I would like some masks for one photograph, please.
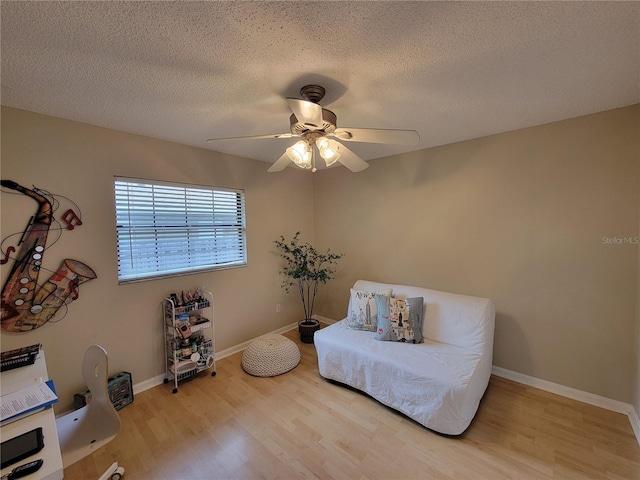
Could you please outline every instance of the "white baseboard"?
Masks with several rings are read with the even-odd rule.
[[[133,390],[134,396],[146,390],[161,384],[164,382],[165,374],[161,374],[133,385]]]
[[[336,320],[325,317],[318,315],[313,315],[312,318],[326,324],[332,324],[337,322]]]
[[[640,418],[632,405],[551,382],[496,366],[492,366],[492,373],[497,376],[569,398],[619,413],[627,415],[637,440],[640,445]],[[165,374],[161,374],[149,379],[133,385],[134,395],[153,387],[164,383]],[[217,361],[246,349],[255,338],[216,353],[215,357]],[[297,327],[297,321],[268,333],[281,334]],[[336,320],[314,314],[313,318],[323,323],[330,324],[336,323]]]
[[[133,391],[135,395],[153,387],[163,384],[166,376],[164,373],[133,385]],[[215,353],[215,360],[218,361],[226,357],[242,351],[248,347],[248,346],[255,338],[252,339],[224,350]],[[297,327],[297,322],[290,324],[268,333],[277,334],[281,334]],[[326,321],[316,318],[320,321]]]
[[[219,352],[216,352],[215,357],[216,361],[244,350],[248,347],[250,343],[259,337],[256,337],[247,341],[224,350]],[[281,334],[297,327],[297,322],[290,324],[268,333],[275,334]]]
[[[622,402],[579,390],[569,387],[533,377],[520,373],[508,370],[494,365],[492,369],[492,373],[497,376],[543,390],[552,393],[606,409],[608,410],[627,415],[637,440],[640,446],[640,420],[637,413],[632,405],[627,403]]]
[[[637,439],[639,444],[640,444],[640,419],[636,410],[632,408],[630,415],[629,413],[629,418],[632,428]]]

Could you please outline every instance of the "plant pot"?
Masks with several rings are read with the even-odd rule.
[[[320,327],[320,323],[316,320],[310,319],[298,322],[298,326],[301,342],[310,344],[313,343],[314,334]]]

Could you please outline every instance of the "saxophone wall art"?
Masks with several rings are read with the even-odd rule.
[[[0,327],[4,330],[14,332],[23,332],[33,330],[52,320],[59,309],[79,297],[79,285],[97,277],[94,271],[84,263],[71,259],[64,259],[56,272],[50,271],[51,277],[42,284],[38,284],[40,270],[46,270],[42,265],[48,234],[52,228],[61,234],[63,229],[72,230],[77,226],[82,225],[81,218],[73,209],[66,210],[60,217],[60,221],[54,217],[55,207],[59,204],[55,196],[38,188],[28,189],[10,180],[0,180],[1,186],[28,196],[37,202],[38,207],[15,246],[11,244],[19,233],[4,238],[0,247],[4,258],[0,262],[4,264],[12,260],[13,266],[2,290]]]

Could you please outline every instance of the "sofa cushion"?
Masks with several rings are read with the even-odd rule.
[[[390,297],[392,293],[392,289],[381,289],[374,291],[370,291],[351,289],[350,303],[349,312],[347,318],[349,329],[369,331],[375,332],[377,328],[378,319],[378,311],[375,296],[380,295]]]
[[[376,294],[375,298],[377,306],[378,316],[378,325],[375,337],[376,340],[387,341],[394,341],[412,343],[422,343],[423,339],[422,334],[423,312],[423,297],[405,298],[392,298]]]
[[[395,296],[404,298],[417,297],[423,297],[425,308],[422,333],[424,338],[435,341],[467,348],[479,353],[486,354],[489,367],[491,363],[493,346],[495,315],[495,308],[493,302],[488,299],[433,290],[420,287],[392,284],[388,284],[363,280],[358,280],[352,288],[362,290],[373,291],[385,288],[391,288]]]

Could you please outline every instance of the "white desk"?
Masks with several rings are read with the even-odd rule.
[[[30,415],[14,422],[0,427],[0,440],[4,441],[39,427],[43,427],[44,447],[40,452],[1,470],[0,475],[5,475],[18,466],[37,459],[43,459],[44,463],[38,471],[24,478],[28,480],[42,479],[47,480],[59,480],[63,478],[63,467],[53,408],[49,408],[34,414]],[[16,391],[33,383],[34,378],[40,378],[44,381],[49,379],[46,366],[44,351],[41,350],[34,364],[3,372],[0,375],[0,385],[3,394]]]

